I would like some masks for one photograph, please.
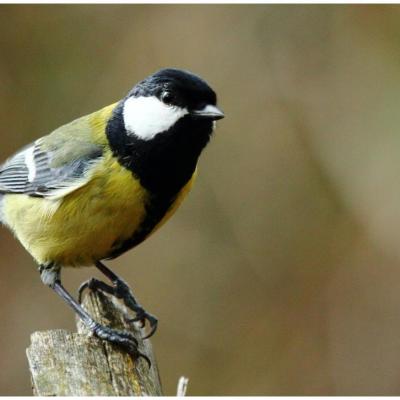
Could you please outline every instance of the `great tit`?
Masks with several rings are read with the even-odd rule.
[[[195,179],[198,159],[209,140],[217,121],[225,116],[217,106],[216,94],[204,80],[189,72],[173,68],[160,70],[136,84],[122,100],[64,125],[20,150],[0,167],[0,221],[9,228],[38,263],[41,279],[68,303],[96,336],[120,345],[133,355],[140,356],[135,338],[126,332],[111,329],[98,323],[81,307],[80,302],[75,300],[61,284],[60,271],[62,267],[96,266],[110,280],[111,285],[93,278],[80,287],[80,296],[85,287],[106,292],[119,298],[136,313],[135,321],[150,322],[150,337],[156,329],[157,319],[139,305],[126,283],[105,266],[102,261],[115,258],[142,242],[161,226],[176,210],[191,188]]]

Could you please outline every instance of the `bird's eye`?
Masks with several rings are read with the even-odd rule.
[[[173,100],[173,96],[171,92],[169,91],[164,91],[162,94],[161,98],[164,103],[167,104],[171,104]]]

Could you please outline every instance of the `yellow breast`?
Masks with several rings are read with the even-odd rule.
[[[39,263],[55,262],[61,265],[87,265],[98,259],[106,257],[115,241],[130,237],[144,217],[145,210],[144,205],[148,194],[141,186],[137,180],[133,179],[132,174],[121,166],[109,153],[105,158],[104,163],[98,166],[89,183],[59,200],[53,200],[31,197],[24,195],[6,195],[4,203],[4,212],[7,217],[5,222],[9,225],[23,245]]]
[[[149,195],[147,191],[141,186],[139,181],[133,178],[132,173],[120,165],[111,153],[107,153],[102,164],[97,166],[89,183],[59,200],[52,200],[17,194],[6,195],[4,201],[4,213],[7,217],[5,222],[9,225],[23,245],[32,255],[39,264],[54,262],[63,266],[78,266],[91,265],[96,260],[106,258],[111,252],[114,243],[124,241],[131,237],[145,217],[145,205]],[[188,192],[193,182],[193,177],[179,194],[176,200],[163,219],[156,227],[153,232],[159,227],[173,214]]]

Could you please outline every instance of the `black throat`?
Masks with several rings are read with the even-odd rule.
[[[119,103],[107,125],[106,132],[109,143],[114,155],[124,167],[131,171],[134,176],[150,194],[146,207],[146,215],[139,228],[129,240],[114,244],[114,249],[109,258],[116,257],[143,241],[163,217],[175,200],[177,195],[193,175],[199,155],[209,140],[212,130],[212,120],[194,120],[188,116],[183,117],[170,130],[158,134],[150,140],[143,140],[133,135],[129,135],[125,128],[123,118],[123,102]]]

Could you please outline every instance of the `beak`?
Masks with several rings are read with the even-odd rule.
[[[209,104],[210,105],[206,105],[203,109],[199,110],[194,110],[190,112],[191,115],[197,118],[207,118],[213,120],[217,120],[221,119],[225,117],[224,113],[217,107]]]

